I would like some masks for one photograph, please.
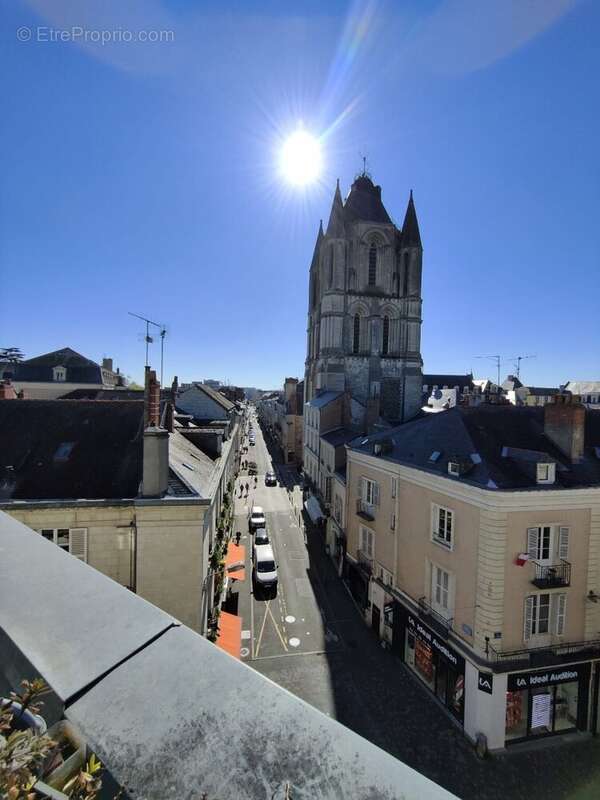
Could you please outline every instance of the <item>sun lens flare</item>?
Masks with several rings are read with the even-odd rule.
[[[321,172],[322,164],[321,146],[319,140],[304,130],[298,130],[290,135],[283,145],[280,156],[280,166],[283,176],[289,183],[300,186],[309,184],[317,180]]]

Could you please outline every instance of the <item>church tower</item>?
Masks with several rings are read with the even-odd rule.
[[[422,382],[421,376],[422,362],[420,351],[422,246],[416,212],[411,191],[402,229],[395,227],[382,202],[380,186],[375,185],[367,174],[363,173],[355,179],[344,203],[338,181],[326,230],[320,225],[310,269],[306,367],[305,372],[305,400],[309,401],[323,390],[344,391],[364,407],[368,426],[380,417],[391,423],[403,422],[415,416],[421,406]]]

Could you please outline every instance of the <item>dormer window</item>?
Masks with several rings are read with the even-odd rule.
[[[57,382],[66,382],[66,367],[62,366],[57,366],[53,368],[53,380]]]
[[[538,484],[554,484],[555,480],[555,463],[537,463],[537,470],[536,479]]]

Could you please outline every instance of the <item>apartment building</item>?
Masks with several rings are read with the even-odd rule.
[[[428,415],[392,430],[348,444],[345,573],[353,594],[364,610],[366,620],[473,740],[482,739],[492,751],[518,742],[576,731],[596,730],[600,665],[600,415],[587,411],[571,395],[560,395],[545,408],[486,405],[454,408],[444,413]]]
[[[204,633],[215,603],[215,578],[209,562],[222,525],[224,507],[231,501],[228,487],[239,464],[239,424],[217,430],[198,428],[186,417],[179,419],[169,403],[160,408],[158,383],[152,379],[153,395],[145,401],[0,400],[0,508],[39,533],[45,538],[156,605],[200,633]]]

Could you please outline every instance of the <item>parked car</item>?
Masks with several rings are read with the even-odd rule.
[[[255,546],[258,545],[268,544],[270,543],[266,528],[256,528],[254,535],[254,542]]]
[[[265,485],[268,486],[277,486],[277,479],[275,473],[271,471],[270,471],[265,474]]]
[[[257,586],[264,589],[269,589],[276,586],[278,581],[277,568],[271,544],[254,546],[253,555],[253,578]]]
[[[247,466],[249,476],[256,475],[257,473],[257,466],[256,462],[250,461]]]
[[[258,528],[266,528],[266,519],[264,513],[263,508],[259,506],[253,506],[250,511],[249,518],[249,529],[251,533]]]

